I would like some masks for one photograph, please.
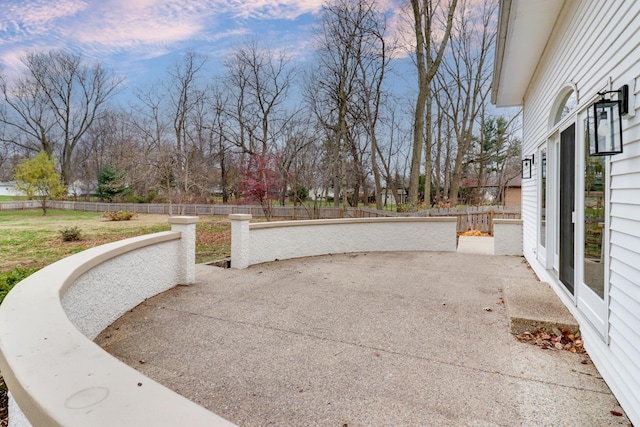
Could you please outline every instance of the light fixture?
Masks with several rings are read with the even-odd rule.
[[[533,155],[525,156],[522,160],[522,179],[530,179],[532,176],[532,165],[534,164],[534,160],[535,156],[532,154]]]
[[[624,85],[618,91],[599,92],[598,94],[602,96],[611,93],[617,93],[619,98],[615,100],[609,99],[603,99],[593,104],[592,116],[589,121],[593,123],[594,131],[592,134],[594,140],[589,142],[590,152],[590,156],[604,156],[622,153],[623,149],[622,132],[622,115],[628,114],[628,85]]]

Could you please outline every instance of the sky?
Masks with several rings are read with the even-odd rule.
[[[96,61],[126,78],[126,86],[133,87],[161,78],[169,67],[178,62],[187,51],[194,51],[207,56],[212,64],[218,64],[234,45],[253,37],[273,50],[283,49],[303,61],[308,58],[312,50],[312,37],[313,25],[322,5],[322,0],[0,0],[0,64],[8,74],[21,68],[21,58],[28,52],[44,52],[61,49],[80,53],[87,62]]]

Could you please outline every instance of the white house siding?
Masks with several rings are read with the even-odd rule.
[[[13,182],[0,182],[0,195],[5,196],[15,196],[19,194],[15,187],[15,183]]]
[[[593,102],[597,92],[604,89],[610,76],[614,89],[632,81],[631,105],[635,104],[635,116],[623,122],[624,153],[610,157],[610,203],[609,207],[610,243],[609,326],[607,340],[601,339],[553,278],[536,260],[537,228],[537,192],[536,175],[522,183],[522,214],[524,222],[523,238],[525,255],[537,272],[546,280],[553,281],[561,297],[579,320],[587,348],[596,365],[633,422],[640,425],[640,117],[638,89],[640,85],[640,2],[629,0],[587,1],[567,0],[561,12],[551,37],[523,100],[523,155],[537,153],[537,147],[548,139],[550,128],[549,119],[554,101],[567,82],[574,82],[578,90],[578,111]],[[576,142],[582,141],[577,133]],[[582,261],[576,258],[576,266]]]

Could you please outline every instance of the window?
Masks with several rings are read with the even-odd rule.
[[[565,117],[571,113],[576,108],[577,104],[577,98],[575,90],[571,90],[564,95],[564,96],[560,98],[560,102],[556,111],[555,117],[553,123],[554,125],[558,123]]]
[[[546,216],[547,196],[547,164],[546,149],[542,149],[540,152],[540,195],[539,199],[540,207],[539,243],[541,247],[546,247],[546,226],[547,220]]]
[[[605,172],[606,168],[605,157],[589,156],[589,143],[593,139],[592,128],[586,118],[584,123],[585,143],[584,198],[584,283],[596,293],[600,298],[604,298],[604,252],[603,243],[605,219]]]

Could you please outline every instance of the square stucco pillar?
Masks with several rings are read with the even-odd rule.
[[[494,255],[504,255],[523,256],[523,232],[522,227],[523,221],[519,219],[494,219],[493,222],[494,246]]]
[[[196,237],[196,225],[200,219],[196,216],[176,216],[168,218],[171,225],[171,230],[176,231],[181,233],[180,247],[180,284],[190,284],[195,282],[195,259]]]
[[[250,253],[250,229],[249,225],[253,215],[247,214],[232,214],[228,216],[231,221],[231,268],[238,269],[243,269],[249,267]]]

